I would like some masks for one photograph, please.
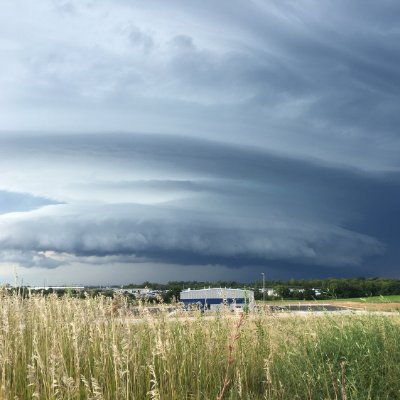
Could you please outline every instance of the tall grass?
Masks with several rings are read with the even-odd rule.
[[[0,399],[172,399],[250,399],[400,399],[400,316],[338,316],[278,317],[265,314],[240,316],[222,313],[212,318],[199,314],[192,316],[168,316],[168,310],[154,317],[144,305],[135,317],[122,297],[117,299],[95,298],[80,299],[35,296],[25,299],[19,296],[2,293],[0,297]]]

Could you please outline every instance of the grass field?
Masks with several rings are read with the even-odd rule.
[[[363,310],[370,311],[400,311],[400,295],[392,295],[390,296],[374,296],[362,298],[327,299],[321,300],[280,300],[266,301],[265,303],[269,305],[305,304],[328,304]],[[257,303],[262,304],[262,301]]]
[[[336,315],[279,318],[266,314],[235,315],[230,313],[222,313],[212,318],[200,314],[190,315],[184,313],[171,316],[166,312],[156,316],[149,314],[146,307],[142,307],[140,316],[134,318],[124,299],[89,298],[82,300],[66,297],[62,298],[37,296],[29,299],[3,294],[0,299],[0,399],[164,399],[168,400],[191,399],[375,399],[400,399],[400,315],[384,316],[377,314],[360,316]]]
[[[375,296],[367,297],[355,298],[339,299],[329,300],[332,301],[344,301],[349,302],[370,303],[400,303],[400,295],[392,295],[388,296]]]
[[[297,302],[319,302],[323,303],[340,302],[344,301],[347,302],[357,302],[365,303],[363,302],[372,303],[396,303],[396,302],[400,303],[400,295],[392,295],[388,296],[376,296],[366,297],[352,298],[334,299],[312,300],[275,300],[265,301],[269,304],[274,304],[278,302],[294,303]]]

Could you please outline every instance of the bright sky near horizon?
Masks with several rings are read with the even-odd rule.
[[[341,276],[399,276],[400,256],[400,133],[399,93],[400,85],[400,3],[393,1],[249,0],[194,1],[60,0],[5,0],[0,3],[0,282],[12,282],[15,269],[26,284],[112,284],[147,281],[232,279],[244,281],[259,279],[261,271],[274,278]]]

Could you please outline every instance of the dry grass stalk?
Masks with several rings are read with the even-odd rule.
[[[222,388],[216,398],[216,400],[222,400],[226,391],[232,381],[229,377],[231,373],[231,370],[235,360],[233,355],[236,343],[240,337],[240,329],[244,322],[244,318],[245,314],[241,313],[238,321],[236,325],[234,334],[231,338],[230,342],[228,346],[228,353],[227,366],[225,376],[223,382]]]

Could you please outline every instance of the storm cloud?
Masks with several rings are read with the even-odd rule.
[[[23,0],[0,3],[0,171],[0,247],[3,262],[34,267],[54,267],[92,260],[155,265],[198,266],[209,274],[211,266],[242,275],[275,265],[276,274],[300,276],[309,267],[319,276],[335,273],[397,275],[399,234],[400,152],[398,100],[400,91],[398,4],[392,1],[298,1],[218,1],[102,1],[46,0],[39,3]]]
[[[69,254],[78,257],[121,257],[121,261],[131,260],[206,265],[214,264],[238,267],[262,264],[272,260],[285,260],[302,265],[362,268],[363,262],[370,257],[385,254],[388,245],[381,238],[380,225],[370,226],[368,231],[354,228],[363,224],[368,212],[382,213],[383,206],[395,212],[400,191],[397,174],[373,173],[289,157],[248,147],[229,145],[203,140],[161,135],[138,134],[56,135],[14,135],[3,135],[1,142],[1,162],[13,172],[9,178],[5,175],[3,183],[9,191],[29,187],[29,182],[35,182],[31,188],[62,203],[0,216],[0,247],[4,252],[23,251],[30,257],[34,254],[56,258],[58,263],[70,262]]]

